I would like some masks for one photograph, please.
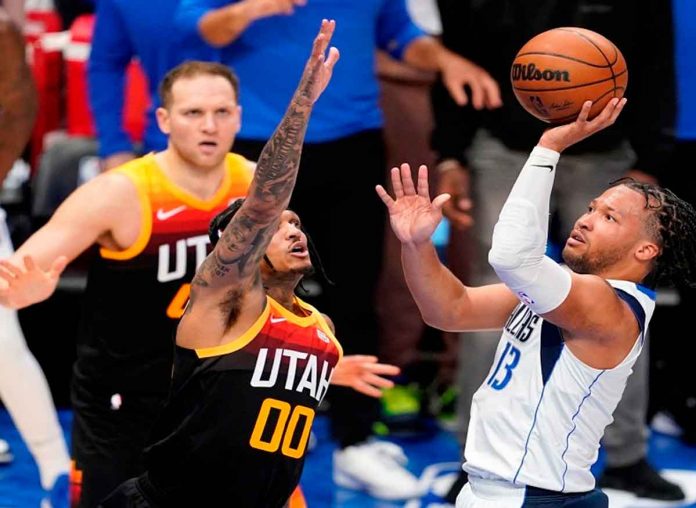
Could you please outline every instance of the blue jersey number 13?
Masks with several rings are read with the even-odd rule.
[[[503,390],[512,377],[513,371],[518,364],[521,356],[520,350],[508,342],[505,347],[493,373],[488,380],[487,384],[496,390]]]

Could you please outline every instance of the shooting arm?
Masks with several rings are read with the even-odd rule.
[[[537,145],[522,169],[507,200],[504,205],[494,229],[492,245],[489,255],[489,262],[503,282],[523,301],[539,314],[551,311],[561,304],[570,291],[571,278],[569,273],[545,255],[548,231],[549,213],[549,205],[559,153]]]

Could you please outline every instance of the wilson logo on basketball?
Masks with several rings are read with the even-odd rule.
[[[524,80],[529,81],[561,81],[570,82],[569,71],[562,70],[546,69],[542,70],[537,68],[534,63],[526,64],[520,64],[516,63],[512,65],[511,74],[511,79],[514,81]]]

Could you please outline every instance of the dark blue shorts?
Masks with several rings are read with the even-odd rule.
[[[547,508],[555,507],[572,508],[608,508],[609,505],[608,498],[601,490],[597,489],[588,492],[580,493],[563,493],[527,486],[525,493],[525,499],[522,508],[540,507]]]

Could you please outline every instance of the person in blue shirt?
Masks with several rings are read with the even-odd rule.
[[[440,72],[454,99],[461,105],[470,101],[478,109],[499,107],[501,98],[497,84],[483,69],[450,51],[420,29],[411,21],[403,0],[367,0],[356,2],[341,0],[182,0],[175,19],[182,38],[199,37],[221,51],[221,61],[233,67],[241,79],[244,102],[244,119],[234,150],[255,161],[292,95],[314,27],[324,18],[333,18],[338,23],[333,43],[347,50],[329,86],[316,106],[307,132],[299,176],[291,205],[316,233],[316,247],[325,253],[327,270],[336,285],[306,284],[314,303],[333,317],[347,353],[377,353],[379,328],[390,326],[388,322],[378,323],[373,298],[382,260],[384,213],[372,190],[383,181],[386,168],[378,82],[375,72],[375,54],[378,49],[417,68]],[[367,398],[338,389],[331,394],[331,429],[340,446],[334,457],[334,480],[342,487],[366,490],[371,496],[387,499],[407,499],[423,493],[417,479],[403,467],[403,451],[388,443],[370,442],[372,426],[378,415],[378,404]],[[360,267],[360,276],[356,276],[353,267]]]
[[[149,0],[145,2],[133,0],[98,0],[96,8],[96,21],[88,67],[89,93],[90,104],[95,121],[99,146],[98,152],[105,170],[115,167],[136,157],[136,149],[123,126],[124,95],[127,67],[133,58],[137,58],[147,77],[148,93],[151,103],[148,110],[146,128],[141,152],[160,151],[167,147],[167,137],[159,130],[154,114],[159,104],[157,87],[162,77],[170,70],[186,60],[218,61],[217,51],[194,37],[184,38],[174,36],[174,16],[179,0]]]

